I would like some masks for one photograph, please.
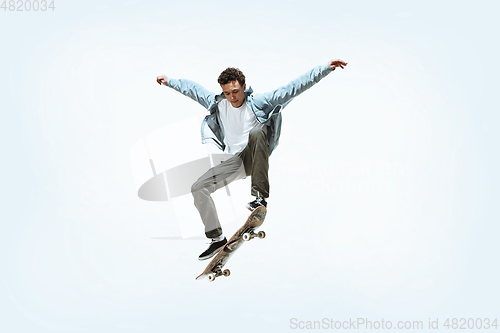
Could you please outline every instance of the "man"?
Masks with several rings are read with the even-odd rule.
[[[214,94],[195,82],[184,79],[174,79],[161,75],[157,77],[157,83],[166,85],[198,102],[211,112],[203,121],[201,131],[202,143],[212,142],[225,152],[234,156],[210,169],[193,184],[191,189],[195,205],[205,226],[205,235],[212,240],[208,248],[199,256],[200,260],[210,259],[228,242],[222,232],[215,206],[210,194],[235,180],[251,176],[251,193],[256,199],[246,205],[252,211],[260,206],[266,206],[269,199],[268,158],[278,144],[281,130],[281,111],[292,99],[311,87],[336,68],[346,66],[347,62],[337,59],[311,70],[288,84],[268,93],[252,95],[254,90],[246,88],[245,77],[239,69],[229,67],[221,73],[218,80],[223,92],[219,95]]]

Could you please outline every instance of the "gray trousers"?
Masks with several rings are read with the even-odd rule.
[[[254,128],[250,131],[247,145],[244,150],[218,165],[210,169],[197,180],[191,187],[191,192],[194,198],[194,203],[199,212],[205,227],[205,235],[209,238],[214,238],[222,235],[222,229],[218,217],[215,205],[211,195],[215,191],[236,180],[246,178],[246,176],[251,176],[251,195],[269,198],[268,162],[269,156],[269,145],[267,139],[267,130],[264,126],[263,130],[259,128]]]

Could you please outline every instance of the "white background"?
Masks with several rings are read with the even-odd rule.
[[[4,332],[213,332],[226,328],[241,332],[292,332],[290,321],[361,318],[376,321],[424,321],[439,319],[440,328],[447,318],[494,318],[499,315],[498,221],[499,64],[497,5],[495,1],[462,2],[458,1],[220,1],[56,1],[54,11],[0,11],[0,85],[2,176],[0,326]],[[312,68],[337,57],[349,63],[345,69],[336,70],[284,109],[281,143],[270,159],[271,200],[264,229],[269,236],[244,246],[230,262],[231,277],[210,282],[193,280],[207,265],[196,258],[207,247],[204,240],[176,241],[165,239],[172,215],[165,202],[144,202],[137,197],[129,153],[134,142],[157,129],[200,112],[201,106],[155,81],[157,75],[191,79],[218,93],[217,75],[228,66],[240,67],[255,92],[266,92],[289,82]],[[236,224],[224,232],[233,234]]]

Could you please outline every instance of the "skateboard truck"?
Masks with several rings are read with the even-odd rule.
[[[207,275],[210,282],[212,282],[218,277],[223,275],[227,278],[230,274],[230,270],[228,269],[224,269],[226,270],[222,271],[221,266],[218,266],[216,270],[212,273]]]
[[[256,233],[252,231],[249,233],[244,233],[243,236],[243,240],[248,241],[249,241],[254,238],[257,237],[261,239],[265,238],[266,235],[264,231],[260,231],[257,233]]]

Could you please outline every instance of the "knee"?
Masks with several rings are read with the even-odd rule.
[[[194,196],[195,194],[196,193],[201,190],[201,188],[198,182],[196,182],[192,184],[191,188],[191,192]]]
[[[203,184],[196,181],[191,187],[191,192],[194,198],[198,197],[209,196],[211,192],[210,191],[207,187],[203,186]]]
[[[255,140],[262,140],[267,138],[267,131],[266,127],[262,128],[255,127],[251,129],[249,133],[249,141],[250,139]]]

